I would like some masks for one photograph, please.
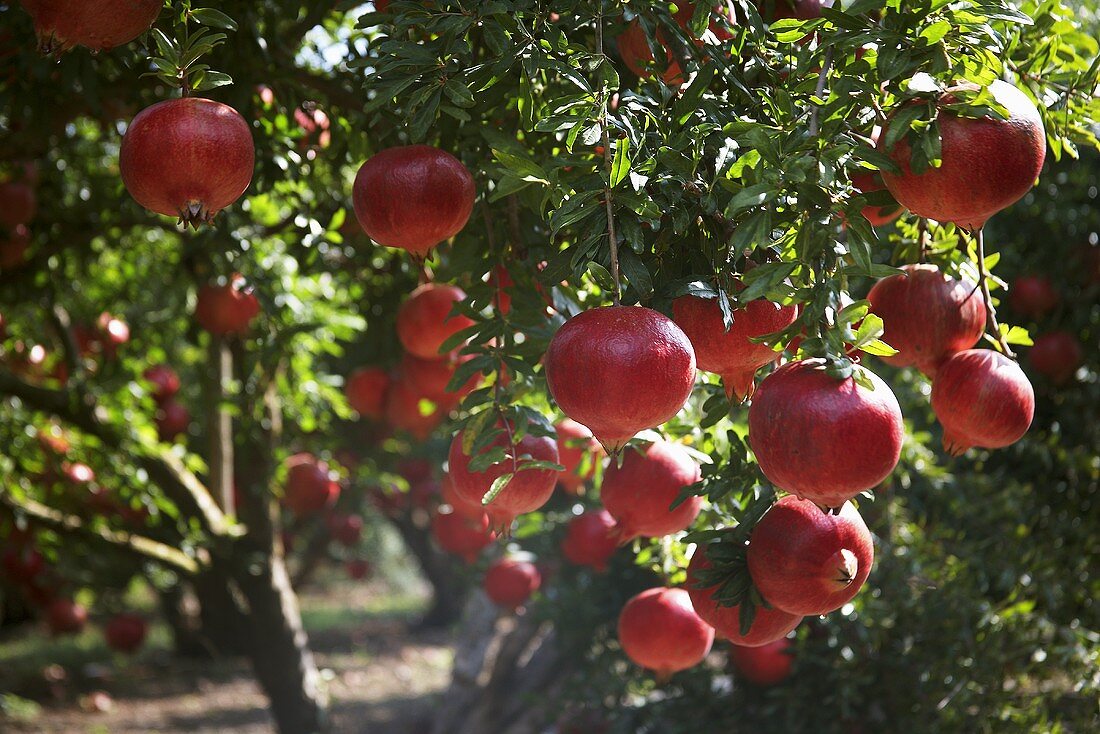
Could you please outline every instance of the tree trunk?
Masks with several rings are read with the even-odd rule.
[[[460,572],[458,564],[453,557],[440,551],[432,544],[429,530],[418,526],[410,514],[390,517],[406,545],[416,558],[425,577],[431,586],[433,594],[432,605],[416,627],[423,629],[429,629],[447,627],[461,618],[465,601],[469,591]]]

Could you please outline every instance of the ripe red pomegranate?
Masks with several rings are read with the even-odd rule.
[[[260,313],[261,309],[259,301],[252,288],[241,274],[233,274],[225,285],[206,284],[198,290],[195,314],[196,321],[203,329],[217,336],[245,335],[251,327],[252,322]]]
[[[468,169],[453,155],[437,148],[424,145],[412,145],[386,149],[374,155],[360,167],[353,186],[353,204],[356,215],[363,229],[371,239],[385,246],[404,249],[415,256],[424,257],[438,244],[455,236],[464,228],[471,214],[476,195],[475,182]]]
[[[615,530],[615,519],[605,510],[589,510],[571,519],[567,527],[566,534],[562,542],[562,555],[572,564],[589,566],[600,573],[606,571],[609,560],[617,550],[619,543]]]
[[[155,416],[155,421],[160,441],[171,442],[178,436],[187,432],[192,418],[187,408],[172,399],[168,399],[160,405]]]
[[[334,503],[340,492],[339,484],[331,478],[327,463],[308,453],[300,453],[290,457],[286,462],[288,468],[284,500],[285,505],[296,515],[303,516],[318,512]]]
[[[483,472],[474,472],[469,467],[472,457],[464,455],[462,445],[464,432],[458,433],[452,441],[448,457],[449,472],[456,493],[468,503],[480,503],[496,479],[513,471],[512,456],[520,460],[525,454],[537,461],[558,462],[558,452],[555,439],[528,433],[515,445],[509,445],[509,434],[504,430],[486,447],[485,452],[499,446],[505,448],[508,458],[491,466]],[[485,508],[495,529],[506,529],[518,515],[533,511],[543,506],[552,494],[556,484],[558,472],[550,469],[520,469]]]
[[[542,581],[541,574],[536,566],[529,562],[510,559],[502,559],[493,563],[486,573],[484,580],[484,590],[493,603],[504,610],[514,611],[523,606],[540,586]]]
[[[793,657],[789,651],[790,640],[783,638],[762,646],[752,647],[733,645],[730,652],[731,661],[740,677],[758,686],[767,687],[777,685],[789,677],[793,666]]]
[[[441,548],[464,559],[468,563],[473,564],[482,550],[493,542],[496,536],[489,528],[490,521],[488,515],[483,513],[480,518],[472,519],[453,512],[449,513],[437,512],[432,516],[431,527],[432,535]]]
[[[639,431],[658,426],[675,416],[687,401],[694,384],[696,361],[690,340],[674,322],[658,312],[639,306],[613,306],[587,310],[570,319],[553,337],[544,359],[546,379],[552,396],[566,415],[589,428],[609,453],[616,454]]]
[[[28,183],[21,181],[0,182],[0,228],[12,230],[29,223],[35,215],[37,206],[37,200],[34,189]]]
[[[46,623],[52,635],[73,634],[81,632],[87,622],[87,611],[82,605],[75,603],[72,599],[64,598],[57,598],[50,602],[46,609]]]
[[[448,357],[439,351],[443,343],[454,334],[473,325],[473,321],[462,314],[450,315],[454,304],[467,298],[465,292],[456,286],[433,283],[427,283],[417,288],[399,309],[396,326],[399,339],[406,352],[425,360],[440,360]]]
[[[356,581],[364,580],[370,576],[373,570],[371,564],[365,559],[354,558],[347,561],[345,567],[346,572],[349,578]]]
[[[1029,317],[1037,321],[1054,309],[1060,301],[1060,295],[1048,277],[1042,276],[1022,276],[1014,279],[1008,294],[1008,301],[1013,310],[1019,314]]]
[[[11,230],[10,234],[5,237],[0,231],[0,269],[16,269],[25,262],[27,251],[30,245],[30,236],[26,226],[18,225]]]
[[[778,354],[765,344],[754,343],[751,339],[785,329],[795,321],[798,315],[797,306],[780,306],[765,299],[755,299],[733,313],[733,322],[728,332],[725,327],[721,310],[716,299],[706,299],[688,295],[676,299],[673,303],[673,319],[689,338],[694,348],[698,369],[721,375],[728,398],[742,401],[751,396],[754,389],[754,375],[759,368],[776,360]]]
[[[385,370],[377,367],[364,367],[353,372],[346,378],[345,391],[350,406],[363,417],[374,418],[381,418],[384,412],[386,397],[391,381]]]
[[[1033,368],[1056,385],[1064,384],[1070,381],[1084,361],[1084,355],[1081,345],[1076,336],[1067,331],[1055,331],[1038,336],[1034,339],[1034,343],[1028,354],[1029,360]]]
[[[654,671],[659,679],[666,679],[676,672],[690,668],[701,662],[710,650],[714,637],[714,630],[697,616],[692,607],[687,591],[680,588],[659,588],[648,589],[630,599],[623,608],[618,621],[618,637],[623,650],[630,659],[640,666]]]
[[[769,23],[782,19],[794,19],[807,20],[821,17],[823,8],[831,8],[835,0],[756,0],[756,5],[764,20]]]
[[[721,606],[714,598],[720,587],[714,586],[699,588],[700,574],[711,568],[704,546],[699,546],[691,560],[685,585],[696,613],[715,629],[716,636],[727,639],[736,645],[751,647],[767,645],[783,638],[798,626],[803,619],[802,615],[794,614],[775,608],[757,607],[752,624],[747,634],[741,634],[740,605]]]
[[[131,122],[121,144],[119,166],[124,184],[135,200],[144,207],[159,214],[178,217],[180,223],[195,228],[212,220],[220,210],[236,201],[245,192],[251,181],[255,162],[252,136],[248,124],[238,112],[229,106],[203,98],[188,97],[163,101],[143,110]]]
[[[149,626],[142,616],[132,613],[120,613],[109,619],[104,628],[104,636],[109,649],[128,654],[133,654],[143,646]]]
[[[449,473],[443,475],[441,483],[441,496],[442,502],[450,506],[453,512],[468,518],[476,519],[485,513],[479,501],[476,503],[468,501],[458,494]]]
[[[61,53],[79,44],[93,51],[107,50],[128,43],[147,31],[156,19],[164,4],[159,0],[98,0],[91,2],[84,0],[19,0],[33,20],[40,47],[43,53]]]
[[[1045,156],[1046,138],[1042,120],[1035,106],[1025,94],[1010,84],[997,79],[988,87],[995,100],[1010,112],[1007,120],[965,118],[941,109],[937,118],[942,140],[942,165],[916,175],[910,168],[911,148],[907,139],[902,139],[890,150],[885,147],[886,136],[879,142],[879,149],[888,154],[901,169],[900,173],[882,172],[884,183],[898,201],[915,214],[942,222],[950,222],[971,231],[980,229],[990,217],[1023,197],[1033,186],[1042,168]],[[977,87],[966,84],[950,89],[941,96],[938,104],[945,105],[957,101],[954,92]]]
[[[631,21],[617,39],[617,46],[622,60],[633,73],[642,78],[651,77],[652,67],[655,60],[644,31],[636,19]],[[662,30],[658,29],[656,35],[657,44],[666,49],[666,67],[661,77],[665,83],[671,86],[680,86],[685,81],[680,65],[671,50],[667,50],[667,43]],[[695,12],[695,2],[679,2],[673,18],[680,27],[690,34],[688,26]],[[732,37],[717,21],[711,21],[709,28],[722,42]],[[724,6],[718,5],[715,11],[724,14],[732,20]],[[703,42],[696,40],[698,46]],[[603,155],[600,150],[597,155]]]
[[[899,351],[884,360],[898,367],[915,366],[927,375],[934,376],[937,366],[950,355],[973,347],[980,339],[985,329],[986,309],[980,292],[975,284],[965,279],[957,279],[944,275],[935,264],[903,265],[905,273],[884,278],[874,285],[868,295],[872,311],[883,320],[884,331],[883,340]]]
[[[942,364],[932,385],[931,406],[944,429],[944,447],[950,455],[959,456],[971,447],[1000,448],[1013,444],[1027,432],[1034,414],[1034,391],[1026,376],[1014,361],[995,351],[982,349],[972,349],[954,355]]]
[[[875,389],[867,389],[850,377],[839,381],[828,375],[824,359],[812,359],[787,363],[767,377],[759,387],[749,411],[749,440],[763,474],[778,487],[824,507],[836,507],[865,490],[873,488],[889,475],[899,460],[903,434],[902,415],[896,398],[887,385],[869,370],[863,370]]]
[[[402,359],[400,370],[404,378],[414,390],[431,400],[454,403],[462,399],[476,388],[480,380],[480,375],[475,374],[455,391],[448,391],[447,387],[458,365],[473,358],[473,355],[460,355],[452,359],[438,359],[426,360],[407,354]]]
[[[45,559],[37,549],[9,541],[9,546],[0,557],[0,565],[3,569],[6,577],[13,583],[23,585],[30,585],[45,571],[46,565]]]
[[[174,397],[178,392],[181,386],[180,378],[172,368],[165,364],[158,364],[149,367],[143,373],[143,377],[151,386],[152,396],[157,403],[163,403]]]
[[[597,456],[602,453],[602,449],[588,428],[571,419],[567,418],[558,422],[555,426],[558,438],[559,462],[565,469],[558,475],[558,483],[570,494],[578,494],[585,482],[593,477],[598,459]],[[587,471],[580,471],[587,461]]]
[[[812,503],[792,496],[785,496],[769,509],[752,531],[746,556],[749,572],[762,597],[776,609],[803,616],[827,614],[841,607],[853,598],[865,582],[872,568],[874,553],[871,535],[861,516],[851,503],[845,503],[838,514],[823,510]]]
[[[862,208],[861,213],[873,227],[883,226],[897,219],[903,213],[903,208],[895,205],[887,206],[875,206],[869,205]],[[865,195],[883,190],[886,188],[880,171],[867,171],[860,173],[852,173],[851,180],[854,188]]]
[[[670,506],[684,487],[696,483],[701,477],[700,467],[681,445],[659,439],[640,450],[630,450],[625,453],[620,466],[612,461],[604,474],[600,495],[603,505],[616,521],[616,536],[622,544],[636,537],[661,537],[687,529],[699,514],[702,504],[702,497],[692,497],[673,510]]]
[[[406,431],[418,440],[423,441],[440,425],[454,406],[454,403],[434,403],[434,409],[427,405],[422,406],[420,401],[428,399],[414,390],[403,378],[393,381],[386,395],[385,420],[394,427]]]
[[[331,513],[326,520],[327,529],[332,540],[346,547],[351,548],[357,546],[361,540],[364,522],[361,516],[353,514]]]

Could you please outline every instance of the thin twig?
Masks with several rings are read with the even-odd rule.
[[[604,190],[604,201],[606,209],[610,254],[611,275],[614,283],[613,302],[617,307],[621,302],[621,290],[618,253],[618,246],[614,220],[614,210],[611,191],[612,161],[607,119],[608,113],[608,97],[602,69],[602,64],[608,61],[604,51],[602,4],[596,18],[596,52],[601,60],[601,66],[598,84],[598,93],[600,108],[601,139],[607,179]]]
[[[917,235],[919,251],[918,262],[924,264],[927,258],[927,247],[926,243],[927,225],[927,219],[921,216],[918,221],[918,235]]]
[[[995,307],[993,303],[988,283],[989,275],[985,268],[984,234],[983,229],[978,229],[976,236],[977,246],[977,253],[980,284],[986,310],[989,316],[989,325],[992,329],[993,335],[1000,349],[1006,356],[1015,359],[1015,355],[1009,346],[1000,328]]]
[[[834,48],[830,46],[826,51],[826,55],[819,74],[815,91],[815,97],[820,98],[824,92],[826,81],[833,62]],[[819,114],[820,108],[814,104],[811,114],[809,126],[809,132],[811,136],[817,136],[819,129]]]

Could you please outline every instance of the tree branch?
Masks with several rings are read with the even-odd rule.
[[[602,8],[596,17],[596,53],[601,62],[599,71],[598,94],[600,109],[599,121],[601,129],[601,138],[605,168],[608,177],[604,189],[604,200],[606,211],[610,253],[611,276],[614,282],[613,302],[617,307],[621,301],[621,289],[617,238],[615,227],[611,187],[611,178],[613,170],[607,120],[608,108],[608,98],[605,80],[603,74],[603,63],[610,63],[604,52],[603,21]]]

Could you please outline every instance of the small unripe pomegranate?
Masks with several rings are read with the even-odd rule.
[[[353,514],[333,513],[326,519],[327,529],[332,540],[348,548],[352,548],[358,545],[361,539],[364,524],[361,516]]]
[[[391,380],[385,370],[375,367],[364,367],[353,372],[346,378],[345,391],[350,406],[362,416],[370,418],[381,418],[384,412],[386,396]]]
[[[1055,331],[1036,337],[1028,355],[1029,360],[1033,368],[1056,385],[1064,384],[1070,381],[1084,361],[1083,350],[1076,336],[1067,331]]]
[[[390,148],[377,153],[360,167],[353,186],[353,202],[355,213],[363,229],[374,241],[386,246],[404,249],[415,256],[424,257],[438,244],[453,237],[464,228],[471,214],[476,195],[475,182],[468,169],[452,154],[424,144]]]
[[[551,395],[566,415],[589,428],[609,453],[616,454],[639,431],[663,424],[677,414],[689,398],[695,379],[696,360],[690,340],[674,322],[658,312],[639,306],[613,306],[587,310],[570,319],[555,334],[545,356],[545,373]]]
[[[384,412],[386,421],[395,428],[406,431],[418,440],[423,441],[441,424],[453,407],[453,403],[437,403],[431,401],[436,407],[424,411],[421,403],[428,399],[415,391],[403,378],[392,382],[387,392]],[[423,408],[427,409],[429,406],[426,402]]]
[[[617,42],[618,51],[624,63],[634,74],[642,78],[651,77],[652,66],[655,60],[644,31],[637,20],[632,20],[618,37]],[[666,50],[666,67],[660,78],[670,86],[679,87],[685,80],[679,63],[671,50]],[[696,2],[680,2],[673,17],[679,26],[687,32],[689,24],[694,14]],[[722,41],[727,40],[731,37],[717,21],[711,21],[709,28]],[[663,31],[658,28],[656,38],[658,46],[667,49],[667,44]],[[725,5],[718,5],[715,11],[728,15]],[[602,155],[603,151],[599,150],[596,155]],[[696,40],[698,46],[703,42]]]
[[[201,327],[212,334],[219,336],[244,335],[248,332],[254,319],[260,314],[261,309],[259,301],[252,288],[240,274],[233,274],[225,285],[206,284],[198,290],[195,314],[196,320]]]
[[[0,268],[9,270],[18,268],[25,262],[27,250],[30,246],[30,236],[26,226],[18,225],[11,230],[9,235],[4,236],[0,226]]]
[[[157,403],[162,403],[174,397],[178,392],[181,386],[180,378],[172,368],[165,364],[158,364],[149,367],[143,373],[143,377],[150,384],[152,396]]]
[[[424,360],[440,360],[448,357],[439,351],[444,342],[456,333],[473,325],[474,321],[461,314],[450,315],[454,304],[467,298],[465,292],[456,286],[432,283],[419,286],[402,305],[398,311],[396,327],[399,339],[407,352]]]
[[[87,623],[87,610],[81,605],[68,598],[57,598],[50,602],[46,609],[46,623],[52,635],[75,634],[81,632]]]
[[[796,306],[780,306],[765,299],[757,299],[733,311],[733,323],[727,332],[717,299],[706,299],[688,295],[676,299],[673,303],[673,319],[689,338],[694,348],[698,369],[718,374],[722,377],[727,396],[742,401],[751,396],[754,389],[754,375],[759,368],[774,361],[779,355],[767,345],[753,342],[753,338],[783,330],[794,322],[799,314]]]
[[[121,143],[119,165],[124,184],[135,200],[144,207],[159,214],[178,217],[181,224],[194,227],[210,222],[220,210],[233,203],[245,192],[251,181],[255,162],[252,136],[248,124],[236,110],[223,104],[199,97],[187,97],[160,102],[140,112],[131,123]]]
[[[509,611],[515,611],[524,605],[541,585],[541,574],[536,566],[530,562],[507,559],[501,559],[492,564],[485,575],[484,590],[491,601],[497,606]]]
[[[148,625],[144,618],[137,614],[131,613],[121,613],[112,617],[106,624],[104,628],[104,636],[109,649],[128,654],[132,654],[141,648],[146,638]]]
[[[572,564],[589,566],[598,572],[605,572],[609,561],[619,547],[619,541],[615,531],[615,519],[605,510],[589,510],[571,519],[568,525],[562,544],[562,555]]]
[[[808,20],[821,17],[823,8],[831,8],[835,0],[756,0],[756,5],[764,20],[769,23],[783,19],[793,19]]]
[[[161,0],[63,0],[19,0],[33,20],[40,47],[43,53],[61,53],[79,44],[93,51],[107,50],[128,43],[147,31],[156,19],[164,5]]]
[[[931,406],[944,429],[943,444],[949,454],[956,456],[973,447],[996,449],[1013,444],[1027,432],[1034,414],[1034,391],[1025,374],[1014,361],[995,351],[983,349],[972,349],[954,355],[942,364],[932,385]]]
[[[904,265],[905,273],[884,278],[874,285],[868,295],[872,311],[882,319],[884,328],[883,340],[899,352],[883,359],[898,367],[915,366],[927,375],[934,376],[937,365],[952,354],[973,347],[981,338],[986,324],[986,310],[979,288],[969,280],[946,277],[935,264]]]
[[[426,360],[407,354],[403,357],[400,368],[403,377],[415,391],[434,401],[457,402],[474,390],[480,381],[480,375],[475,374],[455,391],[448,391],[447,387],[458,365],[473,358],[473,355],[460,355],[453,359],[438,359]]]
[[[787,363],[767,377],[759,387],[749,411],[749,440],[762,472],[776,486],[825,507],[837,507],[861,492],[875,487],[890,474],[899,460],[903,434],[902,416],[896,397],[882,380],[868,370],[863,371],[875,389],[864,388],[851,377],[838,381],[826,372],[824,359],[812,359]]]
[[[674,509],[669,509],[685,487],[695,483],[702,477],[700,467],[681,445],[659,439],[640,450],[628,450],[622,458],[621,467],[613,460],[605,472],[600,492],[601,502],[616,521],[616,535],[622,544],[636,537],[661,537],[687,529],[699,514],[702,504],[702,497],[691,497]]]
[[[155,415],[155,421],[160,441],[171,442],[178,436],[187,433],[191,420],[191,416],[187,408],[172,399],[168,399],[160,405]]]
[[[790,640],[783,638],[762,646],[752,647],[732,645],[730,652],[731,661],[740,677],[758,686],[767,687],[777,685],[789,677],[793,666],[793,657],[790,652]]]
[[[370,576],[373,570],[370,562],[364,559],[354,558],[347,561],[345,567],[346,572],[349,578],[356,581],[364,580]]]
[[[506,449],[506,458],[482,472],[474,472],[468,467],[473,457],[465,455],[462,448],[464,432],[458,433],[452,441],[448,458],[450,476],[454,484],[455,492],[469,504],[480,503],[496,479],[513,471],[513,457],[517,460],[526,455],[537,461],[558,462],[557,442],[552,438],[528,433],[515,445],[509,445],[508,431],[502,431],[484,450],[502,447]],[[540,508],[548,501],[555,487],[558,472],[551,469],[520,469],[485,508],[495,529],[507,528],[517,516]]]
[[[297,515],[302,516],[318,512],[334,503],[340,492],[339,484],[331,478],[327,463],[308,453],[299,453],[289,458],[286,463],[288,467],[284,502],[288,509]]]
[[[1008,293],[1008,301],[1012,309],[1016,312],[1037,321],[1054,309],[1060,301],[1060,296],[1048,277],[1042,276],[1021,276],[1014,280]]]
[[[598,455],[602,453],[602,449],[588,428],[567,417],[555,425],[558,437],[559,462],[565,469],[558,475],[558,483],[570,494],[578,494],[584,483],[594,475]],[[582,473],[581,470],[587,461],[587,470]]]
[[[716,636],[724,638],[737,645],[752,647],[766,645],[783,638],[798,626],[803,619],[802,615],[794,614],[775,608],[757,606],[751,627],[746,634],[741,634],[740,605],[721,606],[713,596],[719,591],[719,586],[699,588],[699,577],[701,573],[711,568],[704,546],[699,545],[687,569],[687,580],[685,585],[696,613],[715,629]]]
[[[484,513],[476,520],[453,512],[436,512],[433,516],[431,522],[431,532],[436,541],[443,550],[461,557],[468,563],[473,564],[482,550],[493,542],[496,536],[490,529],[490,521],[488,515]]]
[[[757,524],[750,535],[746,558],[749,572],[762,597],[774,607],[793,614],[806,616],[827,614],[841,607],[853,598],[863,585],[871,570],[874,555],[871,535],[861,516],[851,503],[844,503],[838,515],[792,496],[786,496],[773,505]]]
[[[0,182],[0,229],[14,230],[20,226],[28,224],[35,216],[37,205],[37,199],[34,190],[28,183],[21,181]]]
[[[1043,123],[1038,111],[1026,95],[1010,84],[996,79],[988,88],[997,102],[1008,110],[1009,116],[1007,120],[965,118],[941,109],[937,118],[942,141],[941,166],[916,174],[910,169],[911,147],[906,137],[889,149],[884,145],[888,135],[883,135],[878,147],[893,159],[900,168],[900,173],[882,172],[884,183],[898,201],[915,214],[942,222],[952,222],[965,230],[980,230],[990,217],[1023,197],[1033,186],[1042,168],[1045,157],[1046,139]],[[955,91],[977,88],[969,83],[949,90],[940,97],[939,104],[946,105],[956,101]]]
[[[462,516],[475,519],[479,518],[484,512],[480,502],[475,503],[468,501],[458,494],[449,473],[443,475],[440,487],[442,502],[450,506],[453,512]]]
[[[676,672],[690,668],[702,662],[710,650],[714,637],[714,630],[696,615],[686,590],[679,588],[654,588],[643,592],[630,599],[623,608],[618,621],[618,637],[624,653],[637,665],[654,671],[659,679],[666,679]]]

